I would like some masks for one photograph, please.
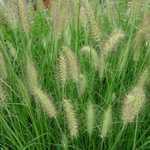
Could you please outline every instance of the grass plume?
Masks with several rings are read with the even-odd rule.
[[[112,106],[111,105],[109,106],[108,107],[105,111],[104,113],[102,127],[101,132],[101,136],[102,138],[106,138],[108,134],[111,129],[112,123]]]
[[[65,99],[63,99],[63,105],[66,116],[67,122],[71,137],[74,138],[72,137],[77,137],[78,133],[78,124],[76,116],[76,114],[72,105],[70,101],[71,100]]]
[[[47,95],[47,94],[42,91],[40,86],[38,82],[38,77],[37,72],[35,68],[34,64],[30,58],[28,56],[27,59],[26,70],[27,78],[28,86],[32,95],[33,95],[35,99],[35,103],[36,102],[41,105],[42,109],[47,113],[49,117],[56,117],[56,109],[52,101]]]
[[[143,74],[141,76],[136,86],[130,91],[129,92],[124,99],[122,110],[122,119],[125,125],[126,124],[133,122],[137,116],[140,112],[145,102],[145,95],[144,88],[144,84],[147,78],[147,70],[145,70]]]

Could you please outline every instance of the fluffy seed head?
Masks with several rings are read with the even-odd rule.
[[[37,99],[37,101],[41,106],[44,112],[45,111],[47,113],[50,118],[55,117],[56,117],[57,114],[56,109],[51,99],[50,100],[50,96],[49,98],[46,93],[43,92],[40,88],[36,88],[35,90],[34,88],[33,94],[35,98],[36,101]]]
[[[70,1],[68,0],[54,0],[56,1],[52,1],[51,13],[53,25],[55,37],[58,39],[59,39],[62,33],[66,27],[69,23],[70,18],[70,14],[69,10],[70,6]]]
[[[130,0],[128,3],[128,7],[127,14],[130,18],[135,17],[139,17],[139,16],[144,5],[143,6],[143,1],[141,0]]]
[[[138,81],[136,86],[128,93],[124,99],[122,110],[122,119],[124,123],[125,124],[129,124],[127,123],[133,122],[136,117],[140,112],[145,102],[145,96],[144,89],[144,85],[147,79],[148,75],[148,69],[146,68],[140,77]]]
[[[111,104],[106,110],[104,113],[103,124],[102,123],[101,136],[103,138],[105,138],[110,130],[111,130],[112,122],[112,109]]]
[[[28,18],[27,14],[28,16],[27,11],[26,5],[24,0],[18,0],[18,3],[19,15],[22,27],[24,32],[29,32],[29,26],[30,28]]]
[[[70,100],[64,99],[63,98],[63,103],[65,114],[66,112],[66,117],[68,122],[68,126],[70,133],[70,134],[72,138],[77,136],[78,132],[78,124],[76,116],[74,109],[72,105],[69,101]]]
[[[65,56],[67,60],[67,64],[68,70],[69,78],[76,82],[78,82],[79,78],[80,69],[79,66],[77,59],[75,55],[72,50],[66,47],[63,47],[63,51]]]
[[[114,50],[114,49],[116,46],[124,36],[124,33],[120,30],[114,30],[111,34],[108,40],[105,41],[103,47],[103,53],[102,51],[103,55],[106,55],[113,50]]]
[[[87,119],[86,117],[87,123],[87,130],[90,136],[91,136],[94,128],[95,120],[95,113],[93,104],[90,102],[89,101],[87,108],[87,114],[86,115]]]
[[[62,87],[64,87],[67,80],[68,73],[67,69],[67,65],[66,58],[62,52],[59,56],[58,63],[58,71],[57,76],[59,80],[61,83]]]
[[[38,87],[39,87],[38,82],[38,77],[36,69],[32,60],[28,57],[27,56],[26,69],[26,73],[28,84],[29,87],[31,92]]]
[[[3,87],[1,82],[0,85],[0,108],[4,106],[5,106],[6,102],[6,96],[7,98],[6,92]]]
[[[3,3],[4,4],[0,6],[0,21],[1,23],[5,22],[6,24],[10,25],[9,27],[13,29],[17,26],[18,20],[18,11],[17,4],[17,0],[12,0],[10,1]]]
[[[0,50],[0,78],[4,80],[6,80],[7,76],[7,71],[5,62],[2,52]]]
[[[101,36],[101,31],[98,23],[96,19],[93,11],[91,6],[88,1],[89,0],[83,0],[82,3],[82,4],[85,9],[86,15],[87,17],[90,30],[90,34],[93,39],[97,44],[100,48]]]
[[[38,79],[37,72],[32,61],[29,57],[27,57],[26,72],[28,85],[31,93],[32,93],[36,101],[37,102],[41,105],[42,109],[47,113],[49,117],[56,117],[56,109],[53,103],[52,104],[52,100],[47,96],[47,94],[42,91],[38,83]]]
[[[143,106],[145,102],[145,94],[142,88],[136,87],[125,97],[123,104],[122,111],[122,119],[125,125],[126,124],[133,122],[134,120],[141,110],[141,109]]]

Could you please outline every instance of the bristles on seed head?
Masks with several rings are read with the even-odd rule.
[[[68,127],[70,132],[70,134],[72,138],[77,136],[78,134],[78,124],[76,116],[76,114],[72,105],[69,101],[70,100],[64,99],[63,100],[63,105],[65,113],[66,113],[66,117],[68,122],[66,123],[68,123]]]
[[[122,119],[124,123],[125,124],[129,124],[127,123],[133,122],[136,117],[140,112],[145,102],[145,97],[144,86],[148,76],[148,69],[146,68],[140,77],[138,81],[136,86],[131,90],[125,98],[123,103],[122,112]]]
[[[128,10],[127,10],[128,12],[127,12],[130,15],[130,18],[132,16],[133,17],[133,16],[136,17],[136,16],[139,16],[140,13],[142,9],[141,9],[144,5],[143,5],[143,1],[142,0],[131,0],[128,2]],[[143,5],[143,6],[142,5]]]
[[[27,11],[27,10],[26,6],[27,8],[26,3],[24,0],[18,0],[18,3],[19,15],[22,27],[24,32],[29,32],[30,28],[29,23]]]
[[[124,33],[120,30],[114,30],[111,34],[108,40],[105,41],[103,47],[103,52],[102,50],[103,55],[108,55],[109,52],[113,51],[116,46],[124,36]]]
[[[143,106],[145,102],[145,94],[143,89],[138,87],[135,87],[125,98],[123,103],[122,112],[122,119],[125,125],[126,124],[133,122],[134,120],[141,110],[141,109]]]
[[[47,95],[47,94],[42,91],[38,83],[37,71],[36,70],[32,61],[29,57],[27,57],[26,72],[27,76],[27,80],[30,91],[34,97],[36,101],[37,102],[38,102],[46,113],[47,113],[49,117],[56,117],[56,110],[54,105],[50,99]]]
[[[96,43],[98,47],[100,47],[101,39],[101,31],[98,23],[96,19],[93,11],[91,6],[88,1],[89,0],[83,0],[81,4],[82,4],[85,9],[86,15],[88,20],[88,24],[90,29],[90,34],[92,38]]]
[[[0,7],[0,21],[2,24],[1,20],[1,18],[3,22],[4,21],[7,25],[8,23],[9,27],[13,29],[16,28],[18,21],[18,11],[17,4],[17,0],[12,0],[8,2],[6,2],[2,5]]]
[[[70,14],[70,10],[69,12],[70,6],[70,1],[68,0],[54,0],[56,1],[52,1],[51,10],[52,21],[53,23],[54,32],[56,39],[59,39],[60,38],[62,33],[69,23],[71,15]]]
[[[50,118],[55,117],[56,117],[57,114],[56,109],[51,99],[50,100],[50,96],[49,98],[46,93],[43,92],[40,88],[36,88],[35,90],[34,88],[33,94],[36,101],[37,99],[37,101],[41,106],[44,112],[45,111],[47,113]]]
[[[67,80],[68,73],[67,70],[67,64],[66,60],[67,62],[66,58],[63,53],[60,53],[58,61],[58,69],[57,76],[59,80],[61,83],[62,87],[64,87]]]
[[[0,52],[0,78],[4,80],[6,80],[7,76],[7,71],[5,62],[4,57],[1,51]]]
[[[35,91],[33,90],[36,89],[38,86],[39,88],[38,83],[38,77],[36,69],[33,62],[31,58],[27,57],[26,68],[26,73],[28,85],[30,89],[31,92]]]
[[[87,122],[87,129],[89,136],[91,136],[94,128],[95,120],[95,113],[93,104],[90,102],[89,101],[87,108],[87,115],[86,113],[87,120],[86,118]]]
[[[78,82],[79,78],[80,68],[76,57],[72,50],[66,47],[63,47],[63,51],[65,58],[66,56],[68,69],[69,78],[76,82]]]
[[[7,97],[6,92],[2,85],[2,83],[0,83],[0,108],[1,108],[6,105],[6,99]]]
[[[112,109],[111,105],[109,106],[108,107],[104,113],[102,126],[101,133],[101,137],[104,138],[109,134],[107,133],[111,130],[112,122]]]

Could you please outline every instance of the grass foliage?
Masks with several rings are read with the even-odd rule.
[[[46,9],[43,8],[42,2],[38,1],[36,11],[31,3],[25,4],[24,0],[10,0],[10,2],[5,4],[0,3],[0,150],[89,150],[146,150],[150,149],[150,48],[150,21],[149,0],[86,0],[53,0],[50,7]]]

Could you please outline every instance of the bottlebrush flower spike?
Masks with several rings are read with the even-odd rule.
[[[4,4],[2,5],[0,5],[0,21],[1,23],[5,23],[5,24],[9,25],[9,27],[13,29],[17,27],[18,21],[19,20],[17,4],[17,0],[11,0],[8,2],[4,2]]]
[[[4,105],[5,107],[7,95],[5,90],[2,85],[2,83],[0,83],[0,107],[1,109]]]
[[[30,29],[28,28],[30,28],[29,23],[27,11],[26,7],[27,7],[24,0],[18,0],[18,3],[19,15],[22,27],[24,32],[27,32],[25,33],[29,32]]]
[[[111,105],[109,106],[108,107],[104,113],[103,122],[102,124],[101,135],[102,138],[105,138],[110,130],[111,130],[112,122],[112,109]]]
[[[51,14],[53,26],[54,32],[56,39],[59,39],[60,38],[62,33],[67,26],[69,24],[71,15],[70,14],[70,1],[68,0],[54,0],[53,2],[52,0],[51,9]]]
[[[36,69],[33,62],[31,58],[27,57],[26,68],[26,74],[29,87],[31,92],[35,90],[33,89],[37,89],[35,88],[39,87],[38,82],[38,77]]]
[[[58,68],[57,77],[61,83],[62,87],[64,87],[67,80],[68,75],[66,58],[63,53],[60,53],[58,61]]]
[[[88,0],[83,0],[81,4],[82,4],[85,9],[85,10],[87,17],[90,30],[90,34],[93,39],[96,43],[98,47],[100,47],[101,39],[101,32],[100,27],[96,19],[93,11],[90,4],[89,4]]]
[[[70,134],[72,138],[77,136],[78,134],[78,124],[76,116],[76,114],[72,105],[68,99],[63,99],[63,103],[64,109],[66,116],[67,121],[69,130],[70,132]]]
[[[107,55],[109,52],[113,51],[116,46],[124,36],[124,35],[123,31],[117,29],[113,31],[109,37],[109,39],[104,42],[103,47],[103,52],[102,50],[103,55]]]
[[[77,83],[79,79],[80,69],[79,64],[75,55],[71,49],[66,47],[61,48],[63,49],[64,56],[65,56],[67,60],[68,72],[69,78],[76,82]]]
[[[48,115],[50,117],[56,117],[57,111],[56,113],[56,109],[53,103],[52,104],[52,100],[47,96],[47,94],[42,91],[40,85],[38,83],[38,77],[37,72],[34,65],[32,61],[29,57],[27,57],[26,72],[27,76],[27,80],[29,88],[31,93],[34,97],[36,101],[35,102],[39,104],[40,104],[41,108],[42,106],[43,111],[45,111]]]
[[[90,102],[89,101],[87,108],[87,114],[86,115],[87,119],[86,117],[87,123],[87,129],[89,136],[91,136],[94,128],[95,120],[95,112],[93,104]]]
[[[122,119],[125,125],[126,124],[133,122],[136,117],[140,112],[143,106],[144,106],[145,100],[144,84],[147,78],[148,72],[146,69],[143,74],[141,76],[136,86],[128,93],[124,99],[122,110]]]
[[[48,97],[46,93],[45,93],[39,88],[35,88],[33,92],[33,94],[36,101],[37,99],[37,101],[40,105],[42,107],[43,111],[47,113],[50,118],[55,117],[56,117],[57,113],[56,109],[52,101],[53,100],[49,98],[51,97]]]
[[[0,52],[0,78],[4,80],[6,80],[7,76],[7,71],[5,62],[4,57],[1,51]]]
[[[122,119],[125,125],[126,124],[133,122],[136,117],[139,113],[145,102],[145,94],[143,90],[144,89],[142,89],[138,87],[135,88],[125,97],[122,109]]]

